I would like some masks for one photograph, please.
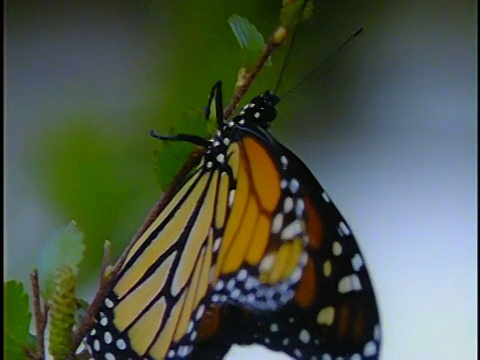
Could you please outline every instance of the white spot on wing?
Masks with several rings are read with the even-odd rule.
[[[112,341],[113,340],[112,337],[111,333],[109,331],[105,331],[104,336],[104,341],[106,344],[110,344]]]
[[[278,233],[281,229],[283,225],[283,215],[280,213],[279,213],[275,215],[275,216],[272,223],[272,227],[271,229],[272,233]]]
[[[205,308],[205,307],[202,303],[198,308],[196,313],[195,316],[195,320],[197,320],[198,321],[202,316],[204,312]]]
[[[333,255],[338,256],[342,254],[342,247],[340,243],[336,241],[332,244],[332,251]]]
[[[229,280],[226,286],[229,291],[232,291],[235,286],[235,281],[236,283],[235,278],[234,280],[233,278]]]
[[[303,229],[302,228],[302,224],[300,220],[295,220],[292,222],[284,228],[281,234],[281,239],[284,240],[291,239],[298,235],[302,233]]]
[[[222,280],[218,280],[214,287],[215,290],[219,291],[223,289],[224,283]]]
[[[284,201],[284,213],[289,213],[293,208],[293,199],[290,197],[286,197]]]
[[[299,340],[306,344],[310,341],[310,336],[309,332],[305,329],[302,329],[299,334]]]
[[[230,293],[230,297],[234,299],[237,299],[240,295],[241,293],[239,289],[237,288],[236,288]]]
[[[360,255],[358,253],[354,255],[351,260],[352,266],[355,271],[359,271],[363,264],[363,261]]]
[[[301,199],[297,199],[296,204],[295,212],[297,217],[301,217],[303,216],[304,206],[304,201]]]
[[[217,155],[216,159],[219,163],[223,163],[225,159],[225,158],[224,154],[221,153]]]
[[[267,254],[263,259],[259,265],[259,270],[261,273],[270,271],[274,263],[275,257],[275,255],[273,254]]]
[[[357,275],[354,274],[345,276],[339,280],[338,285],[338,292],[343,294],[352,291],[357,291],[362,289],[362,287],[359,279]]]
[[[239,281],[243,281],[247,278],[248,274],[246,269],[241,269],[237,274],[237,278]]]
[[[289,186],[290,190],[294,195],[299,189],[299,183],[297,179],[293,178],[292,178]]]
[[[323,191],[322,196],[325,201],[325,202],[329,203],[330,201],[330,199],[325,191],[324,193]]]
[[[339,224],[339,230],[341,233],[341,235],[347,236],[351,234],[351,232],[347,225],[342,221]]]
[[[114,304],[110,298],[106,297],[104,301],[105,306],[108,308],[113,308]]]
[[[108,324],[108,320],[104,315],[102,318],[101,316],[100,322],[99,320],[100,325],[105,326]]]
[[[364,347],[363,353],[366,357],[375,355],[377,352],[377,348],[376,344],[372,341],[370,341],[366,343]]]
[[[116,342],[116,347],[120,350],[125,350],[127,346],[126,342],[122,339],[118,339]]]
[[[245,283],[244,287],[247,291],[252,289],[254,287],[255,283],[255,282],[254,278],[250,277],[248,277]],[[254,294],[250,294],[248,295],[252,295]]]

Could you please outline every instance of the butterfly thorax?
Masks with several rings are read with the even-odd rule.
[[[277,112],[275,107],[280,100],[278,96],[267,90],[262,94],[254,98],[240,110],[238,114],[232,121],[241,125],[245,124],[249,124],[260,127],[266,130],[268,129],[271,123],[276,117]]]
[[[276,118],[277,112],[275,106],[280,101],[279,97],[268,90],[262,94],[255,97],[247,104],[243,107],[233,119],[224,121],[223,126],[218,128],[215,136],[210,139],[211,145],[205,148],[205,159],[204,166],[209,170],[219,166],[223,167],[225,157],[228,156],[227,149],[231,143],[239,141],[246,131],[254,134],[259,137],[261,137],[268,142],[271,142],[271,136],[268,131],[272,121]]]

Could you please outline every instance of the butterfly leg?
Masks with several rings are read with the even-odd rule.
[[[222,85],[221,81],[217,81],[214,85],[211,90],[207,107],[205,109],[205,118],[207,119],[210,117],[212,101],[215,99],[215,108],[217,124],[219,128],[223,125],[223,104],[222,89]]]

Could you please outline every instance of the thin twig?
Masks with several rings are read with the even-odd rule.
[[[34,360],[40,360],[38,355],[32,352],[29,348],[25,347],[24,346],[23,350],[25,354],[29,359]]]
[[[96,293],[94,298],[87,308],[85,316],[83,317],[74,334],[73,339],[73,353],[78,348],[82,340],[93,325],[95,316],[97,311],[108,292],[110,288],[111,279],[108,281],[102,276]]]
[[[33,302],[33,306],[35,322],[37,339],[37,343],[39,355],[38,359],[43,360],[45,352],[45,342],[44,344],[45,336],[45,332],[46,318],[41,309],[40,293],[38,277],[38,272],[35,268],[30,274],[32,290]]]
[[[275,41],[273,35],[267,43],[265,48],[261,54],[257,62],[250,72],[245,75],[243,80],[235,89],[234,93],[230,102],[224,111],[224,118],[227,119],[231,116],[236,107],[243,97],[260,71],[263,67],[275,48],[281,45]]]

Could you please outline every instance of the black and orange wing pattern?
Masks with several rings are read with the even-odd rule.
[[[159,138],[193,142],[204,147],[203,155],[196,167],[167,205],[129,251],[126,261],[96,317],[97,322],[87,340],[95,359],[140,359],[187,358],[192,353],[193,358],[220,358],[232,343],[261,343],[272,349],[283,351],[297,358],[340,356],[364,359],[377,357],[379,348],[379,322],[374,296],[362,256],[348,227],[321,187],[303,163],[274,139],[268,131],[269,123],[275,119],[278,97],[267,91],[244,107],[234,119],[224,122],[220,117],[216,136],[207,141],[190,135]],[[210,95],[221,99],[221,86],[217,82]],[[235,327],[236,337],[232,337],[224,330]]]
[[[354,238],[351,230],[324,190],[303,162],[289,150],[274,140],[264,146],[272,153],[287,158],[282,163],[295,177],[301,185],[298,191],[302,193],[305,204],[306,225],[309,241],[307,248],[308,259],[299,283],[295,288],[295,297],[282,308],[274,312],[254,312],[231,305],[225,305],[221,308],[210,308],[201,323],[199,341],[192,355],[194,359],[208,358],[221,359],[228,352],[230,344],[261,344],[272,350],[283,352],[296,359],[379,359],[381,335],[380,320],[372,285],[365,265],[365,261]]]
[[[250,120],[248,114],[252,113],[252,117],[262,114],[264,104],[253,101],[239,116],[228,123],[220,134],[222,141],[233,141],[226,153],[230,164],[234,165],[234,177],[236,181],[236,188],[231,191],[231,206],[219,252],[214,275],[212,279],[213,285],[212,303],[234,303],[255,310],[264,310],[275,311],[294,297],[294,288],[300,280],[303,269],[307,262],[306,248],[308,243],[308,237],[305,230],[305,221],[303,213],[299,216],[294,216],[295,206],[299,209],[301,200],[289,189],[281,185],[289,181],[287,175],[280,171],[280,163],[272,162],[272,158],[264,144],[267,139],[246,131]],[[292,214],[285,213],[285,208],[292,210]],[[269,133],[265,132],[261,135],[269,138]]]
[[[268,123],[246,121],[238,128],[241,147],[246,148],[245,152],[258,153],[262,156],[251,156],[252,166],[258,169],[257,176],[268,171],[272,187],[277,183],[283,195],[278,203],[276,215],[281,214],[284,222],[281,234],[287,232],[297,220],[302,225],[294,227],[298,233],[306,232],[308,243],[305,247],[307,257],[299,283],[293,286],[295,296],[277,311],[253,311],[228,304],[208,310],[209,315],[204,317],[198,344],[193,354],[194,358],[222,358],[231,343],[244,344],[258,343],[276,351],[281,351],[297,359],[379,359],[381,333],[379,316],[372,285],[361,253],[351,230],[327,194],[304,163],[293,153],[274,139],[266,130]],[[256,117],[254,111],[243,115]],[[276,173],[277,178],[272,180],[271,172]],[[234,121],[241,122],[241,113]],[[246,240],[257,241],[256,236]],[[241,111],[248,112],[249,105]],[[266,92],[263,97],[273,96]],[[292,269],[294,265],[283,265]],[[291,260],[287,255],[285,262]],[[295,255],[291,258],[296,261]]]

